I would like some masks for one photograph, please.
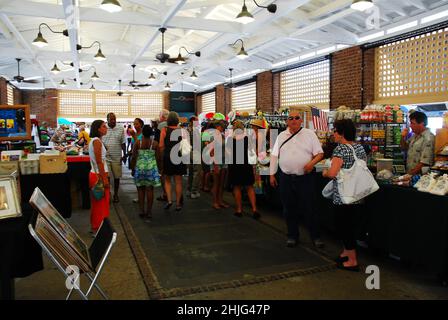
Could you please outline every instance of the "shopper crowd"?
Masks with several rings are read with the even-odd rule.
[[[355,201],[346,201],[346,195],[341,193],[338,179],[342,171],[351,169],[358,160],[366,167],[367,156],[363,146],[356,143],[356,127],[350,119],[337,120],[334,124],[333,140],[337,145],[331,153],[324,152],[315,132],[302,126],[303,122],[300,113],[292,111],[287,117],[285,130],[275,139],[269,134],[264,120],[257,117],[246,123],[238,119],[224,120],[222,116],[200,122],[198,116],[192,116],[187,123],[181,124],[177,113],[162,110],[157,123],[145,124],[141,118],[134,119],[133,128],[117,126],[114,113],[107,114],[107,123],[98,119],[91,125],[89,151],[91,159],[90,187],[92,188],[100,181],[104,187],[105,195],[100,201],[92,196],[92,232],[96,232],[102,219],[109,214],[109,180],[113,175],[114,189],[113,202],[119,202],[118,189],[122,164],[128,162],[138,193],[139,216],[146,222],[151,222],[153,218],[152,210],[155,187],[161,187],[160,195],[156,200],[165,201],[164,210],[169,210],[174,206],[175,211],[181,212],[184,202],[183,177],[188,174],[186,196],[193,200],[201,198],[201,192],[212,192],[211,208],[218,210],[231,206],[223,198],[225,189],[232,191],[234,199],[234,215],[241,218],[244,214],[242,198],[246,194],[250,204],[250,216],[256,219],[262,218],[257,209],[256,182],[262,174],[268,175],[271,188],[278,188],[287,229],[287,247],[296,247],[300,241],[299,221],[303,220],[315,247],[320,248],[325,245],[320,238],[319,222],[315,205],[317,200],[315,166],[327,156],[332,163],[321,175],[332,180],[328,190],[334,206],[338,232],[344,249],[336,259],[340,268],[352,271],[359,271],[356,250],[355,222],[363,204],[363,195]],[[416,170],[432,161],[425,150],[431,148],[432,138],[425,126],[425,119],[418,112],[410,119],[414,135],[406,144],[411,150],[408,160]],[[268,158],[269,170],[263,173],[260,164]],[[376,191],[374,184],[367,194]],[[403,132],[404,139],[408,132]]]

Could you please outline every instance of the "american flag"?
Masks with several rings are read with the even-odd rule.
[[[311,107],[311,112],[313,124],[315,130],[323,131],[327,131],[329,130],[328,126],[327,113],[324,111],[317,108]]]

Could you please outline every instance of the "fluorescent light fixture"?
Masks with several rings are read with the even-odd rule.
[[[358,43],[370,40],[384,36],[385,32],[383,31],[381,31],[379,32],[362,37],[361,36],[358,40]]]
[[[285,61],[287,60],[276,63],[272,64],[272,67],[275,68],[286,65],[287,61]]]
[[[446,10],[441,12],[440,12],[426,17],[421,19],[420,21],[422,24],[430,22],[448,16],[448,10]]]
[[[414,27],[418,25],[418,21],[416,20],[409,23],[404,24],[388,29],[387,30],[387,34],[389,34],[404,30],[410,28]]]
[[[315,56],[317,54],[314,52],[310,52],[310,53],[302,55],[300,57],[301,60],[307,59]]]
[[[191,86],[198,87],[200,86],[197,85],[186,81],[182,82],[184,83]]]
[[[300,56],[296,56],[298,57],[292,57],[294,58],[287,59],[286,63],[289,64],[300,60]]]
[[[336,46],[332,46],[319,50],[317,50],[316,53],[318,55],[323,54],[334,51],[335,49],[336,51]]]
[[[350,47],[349,45],[341,44],[340,44],[336,46],[336,49],[339,50],[344,49]]]

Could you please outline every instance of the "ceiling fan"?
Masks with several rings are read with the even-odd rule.
[[[122,96],[132,96],[129,94],[125,93],[121,91],[121,84],[122,80],[120,79],[118,80],[119,84],[119,90],[116,94],[121,97]]]
[[[195,52],[193,53],[188,51],[185,47],[181,47],[179,50],[179,55],[175,58],[171,58],[170,55],[164,52],[164,33],[165,33],[167,29],[162,27],[163,28],[159,28],[159,30],[162,34],[162,52],[156,55],[156,60],[160,61],[162,63],[168,62],[171,63],[175,63],[184,64],[189,59],[186,57],[182,57],[180,51],[181,48],[185,49],[188,53],[189,54],[194,54],[198,57],[202,56],[201,55],[200,51]],[[178,62],[181,61],[180,63]]]
[[[234,69],[233,68],[229,68],[230,75],[229,80],[230,81],[223,86],[226,88],[234,88],[235,86],[235,85],[232,80],[232,73]]]
[[[20,61],[23,59],[17,58],[16,58],[18,69],[18,74],[12,78],[14,79],[13,81],[20,83],[24,82],[25,83],[31,83],[36,84],[34,83],[39,83],[39,81],[35,79],[28,79],[30,78],[25,79],[24,77],[20,75]]]
[[[135,80],[135,69],[136,65],[134,64],[132,65],[133,71],[133,76],[132,81],[129,82],[129,86],[134,87],[132,88],[139,87],[148,87],[152,86],[151,84],[147,83],[141,83]],[[120,79],[119,81],[121,81]]]

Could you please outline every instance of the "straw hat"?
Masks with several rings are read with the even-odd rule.
[[[263,120],[261,119],[253,119],[250,121],[250,125],[258,127],[263,129],[265,128],[265,124]]]

